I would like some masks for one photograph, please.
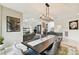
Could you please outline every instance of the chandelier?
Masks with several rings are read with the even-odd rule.
[[[53,21],[53,18],[49,16],[49,9],[50,5],[47,3],[45,4],[46,8],[46,12],[44,16],[44,14],[39,18],[46,21]]]

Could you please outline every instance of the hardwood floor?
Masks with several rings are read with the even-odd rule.
[[[63,39],[61,43],[61,46],[64,46],[72,48],[76,50],[76,54],[78,54],[79,56],[79,42],[77,41],[71,40],[64,38]]]

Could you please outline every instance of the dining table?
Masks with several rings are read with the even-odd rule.
[[[55,40],[55,36],[53,35],[49,35],[43,38],[38,39],[31,42],[27,42],[27,41],[21,43],[23,44],[29,48],[30,48],[36,52],[40,54],[41,54],[45,51],[50,47],[52,47]]]

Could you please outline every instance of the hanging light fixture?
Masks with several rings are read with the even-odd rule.
[[[46,21],[53,21],[53,18],[49,16],[49,9],[50,5],[47,3],[45,3],[46,8],[46,12],[44,16],[44,14],[39,18]]]

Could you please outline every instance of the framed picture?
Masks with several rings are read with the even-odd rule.
[[[75,30],[78,29],[78,20],[74,20],[76,21],[70,21],[69,24],[69,29]]]
[[[5,17],[7,18],[7,32],[19,32],[20,30],[20,18],[13,17],[9,16]]]

